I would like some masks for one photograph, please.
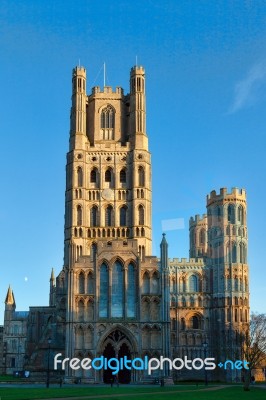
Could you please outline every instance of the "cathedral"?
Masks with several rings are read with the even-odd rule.
[[[142,66],[134,66],[130,72],[130,93],[126,95],[121,87],[93,87],[89,95],[86,91],[86,70],[82,67],[74,68],[72,76],[72,101],[70,121],[69,151],[67,155],[66,174],[64,242],[64,260],[62,270],[56,278],[51,272],[49,306],[30,307],[28,312],[17,311],[14,294],[10,286],[6,295],[3,337],[3,373],[11,374],[17,370],[28,370],[32,376],[45,374],[49,362],[59,353],[64,357],[83,359],[87,357],[93,359],[103,355],[106,359],[127,357],[128,359],[165,356],[171,359],[178,358],[214,357],[217,361],[241,359],[241,333],[249,321],[249,285],[247,258],[246,191],[234,187],[230,192],[225,188],[209,193],[206,200],[206,215],[191,217],[189,224],[190,258],[168,259],[168,246],[165,234],[161,235],[160,258],[151,255],[152,243],[151,214],[152,204],[151,177],[151,155],[149,151],[146,127],[145,71]],[[166,364],[151,376],[144,370],[120,370],[117,377],[121,383],[147,382],[159,376],[177,381],[184,379],[202,379],[205,371],[171,370]],[[63,376],[67,383],[78,379],[85,383],[110,382],[113,372],[109,369],[72,370],[68,364],[65,369],[51,372]],[[239,379],[241,371],[215,369],[209,379]]]

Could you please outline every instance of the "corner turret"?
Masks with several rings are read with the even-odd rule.
[[[7,293],[5,300],[5,313],[4,317],[5,321],[7,320],[11,320],[14,312],[16,308],[16,305],[14,295],[10,285],[9,285]]]

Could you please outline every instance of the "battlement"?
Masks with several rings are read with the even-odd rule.
[[[77,67],[73,68],[72,72],[73,76],[80,75],[84,75],[82,76],[86,75],[86,69],[82,66],[75,66]]]
[[[102,91],[100,87],[100,86],[96,86],[92,88],[91,94],[115,94],[124,95],[124,92],[122,87],[116,87],[114,91],[111,86],[104,86]]]
[[[134,73],[144,73],[145,71],[144,67],[142,66],[137,66],[137,65],[131,68],[131,74]]]
[[[190,217],[189,224],[189,226],[192,226],[198,224],[202,222],[204,224],[206,223],[207,225],[207,214],[203,214],[201,217],[198,213],[197,215],[194,216],[196,217]]]
[[[246,199],[246,190],[244,189],[240,189],[236,187],[231,188],[231,192],[226,189],[228,188],[222,188],[221,187],[219,195],[218,193],[217,195],[215,190],[211,191],[211,193],[207,195],[207,205],[209,205],[216,201],[222,200],[227,198],[229,199],[238,198],[244,200]]]

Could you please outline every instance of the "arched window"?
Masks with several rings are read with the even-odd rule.
[[[227,212],[228,222],[235,223],[234,207],[231,203],[230,205],[229,203]]]
[[[221,211],[220,207],[217,207],[217,218],[219,222],[221,219]]]
[[[198,279],[196,275],[191,275],[189,278],[189,291],[192,292],[197,292],[198,290]]]
[[[239,247],[240,259],[240,263],[246,263],[246,248],[244,243],[240,243]]]
[[[79,275],[79,292],[80,294],[84,294],[85,292],[85,278],[83,273],[82,271]]]
[[[128,280],[127,285],[127,317],[132,318],[136,316],[136,305],[135,307],[136,301],[136,291],[135,293],[136,287],[136,278],[135,269],[133,264],[129,264],[128,268],[127,279]]]
[[[83,172],[81,167],[78,167],[77,172],[77,185],[80,187],[84,186],[83,185]]]
[[[142,289],[143,287],[142,293],[144,294],[148,294],[150,291],[150,286],[149,275],[146,271],[143,276],[143,280]]]
[[[94,292],[94,283],[93,274],[91,273],[89,273],[87,277],[87,286],[88,294],[93,294]]]
[[[112,107],[108,105],[108,106],[103,109],[101,113],[101,129],[110,129],[114,128],[114,111]]]
[[[112,284],[111,288],[112,292],[111,299],[111,316],[114,317],[122,317],[123,315],[123,272],[121,263],[117,260],[113,266],[112,273]]]
[[[237,247],[235,243],[233,243],[232,246],[232,258],[231,262],[234,263],[238,262],[237,261]]]
[[[181,330],[185,330],[185,319],[183,318],[181,318]]]
[[[141,165],[138,170],[138,180],[139,186],[144,187],[145,185],[145,172],[143,167]]]
[[[205,242],[205,233],[204,229],[201,229],[200,234],[200,244],[204,244]]]
[[[238,208],[238,213],[237,211],[238,217],[238,223],[239,221],[242,226],[244,222],[243,219],[244,219],[243,216],[244,215],[243,208],[244,207],[240,206]]]
[[[95,243],[94,242],[91,246],[91,260],[92,262],[96,262],[97,250],[97,244]]]
[[[123,168],[120,172],[120,183],[126,183],[126,170],[124,169]]]
[[[190,319],[190,323],[191,329],[199,329],[199,320],[197,316],[192,316],[191,321]]]
[[[82,225],[82,208],[79,204],[77,207],[77,225]]]
[[[113,216],[113,207],[110,205],[108,205],[105,212],[105,225],[108,226],[112,226],[114,225]]]
[[[96,227],[98,224],[98,210],[97,206],[93,206],[91,209],[91,225],[89,226],[93,227]]]
[[[78,303],[78,319],[79,321],[83,321],[84,319],[84,304],[82,300],[81,299]]]
[[[159,278],[157,273],[155,272],[154,272],[151,279],[151,293],[156,294],[158,293],[159,289]]]
[[[107,317],[108,315],[108,289],[109,285],[108,272],[107,266],[103,263],[100,268],[100,287],[99,306],[99,317]]]
[[[120,226],[126,226],[127,224],[127,208],[126,206],[122,206],[120,209]]]
[[[90,182],[92,183],[96,183],[97,181],[97,170],[98,169],[94,168],[91,170],[90,177]]]
[[[138,224],[140,225],[144,225],[144,207],[141,205],[139,205],[138,210]]]
[[[112,180],[112,173],[110,168],[106,170],[105,175],[105,182],[109,182],[109,184]]]

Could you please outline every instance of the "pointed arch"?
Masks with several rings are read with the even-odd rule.
[[[110,105],[109,104],[101,110],[101,118],[100,116],[101,122],[101,129],[113,129],[114,127],[114,117],[115,115],[114,108]]]
[[[91,227],[95,227],[98,226],[98,208],[95,204],[91,209],[90,216],[90,225]]]
[[[78,226],[82,225],[82,209],[81,205],[77,205],[77,224]]]
[[[90,175],[90,182],[93,183],[97,183],[97,181],[98,171],[96,167],[95,167],[91,170]]]
[[[133,263],[128,264],[127,279],[127,317],[132,318],[136,317],[136,272],[135,267]]]
[[[120,183],[126,183],[127,179],[126,169],[124,168],[120,170]]]
[[[141,165],[138,169],[138,183],[140,187],[144,187],[145,185],[145,172],[143,167]]]
[[[114,226],[114,211],[112,205],[108,205],[106,208],[105,213],[105,226]]]
[[[123,296],[124,298],[123,290],[124,286],[123,281],[123,268],[121,262],[118,260],[116,260],[112,268],[112,279],[111,292],[112,290],[111,297],[111,316],[114,317],[118,317],[118,318],[123,316]]]
[[[120,226],[126,226],[127,224],[127,207],[128,206],[124,205],[120,208]]]
[[[111,183],[112,181],[112,170],[113,169],[109,168],[105,171],[105,182]]]
[[[78,278],[79,292],[80,294],[84,294],[85,292],[85,277],[83,272],[81,271],[79,274]]]
[[[227,210],[227,216],[228,222],[232,223],[233,225],[235,222],[235,208],[233,204],[229,204]]]
[[[107,265],[103,262],[100,268],[100,283],[99,304],[99,317],[104,317],[105,319],[108,315],[108,302],[109,294],[108,296],[109,282],[109,277]]]
[[[83,171],[81,167],[79,166],[77,169],[77,185],[78,187],[82,187],[83,185]]]
[[[145,219],[144,216],[144,209],[143,205],[139,205],[138,208],[138,225],[144,225],[145,220],[143,219]]]
[[[192,292],[197,292],[198,290],[198,277],[194,274],[189,277],[189,291]]]

